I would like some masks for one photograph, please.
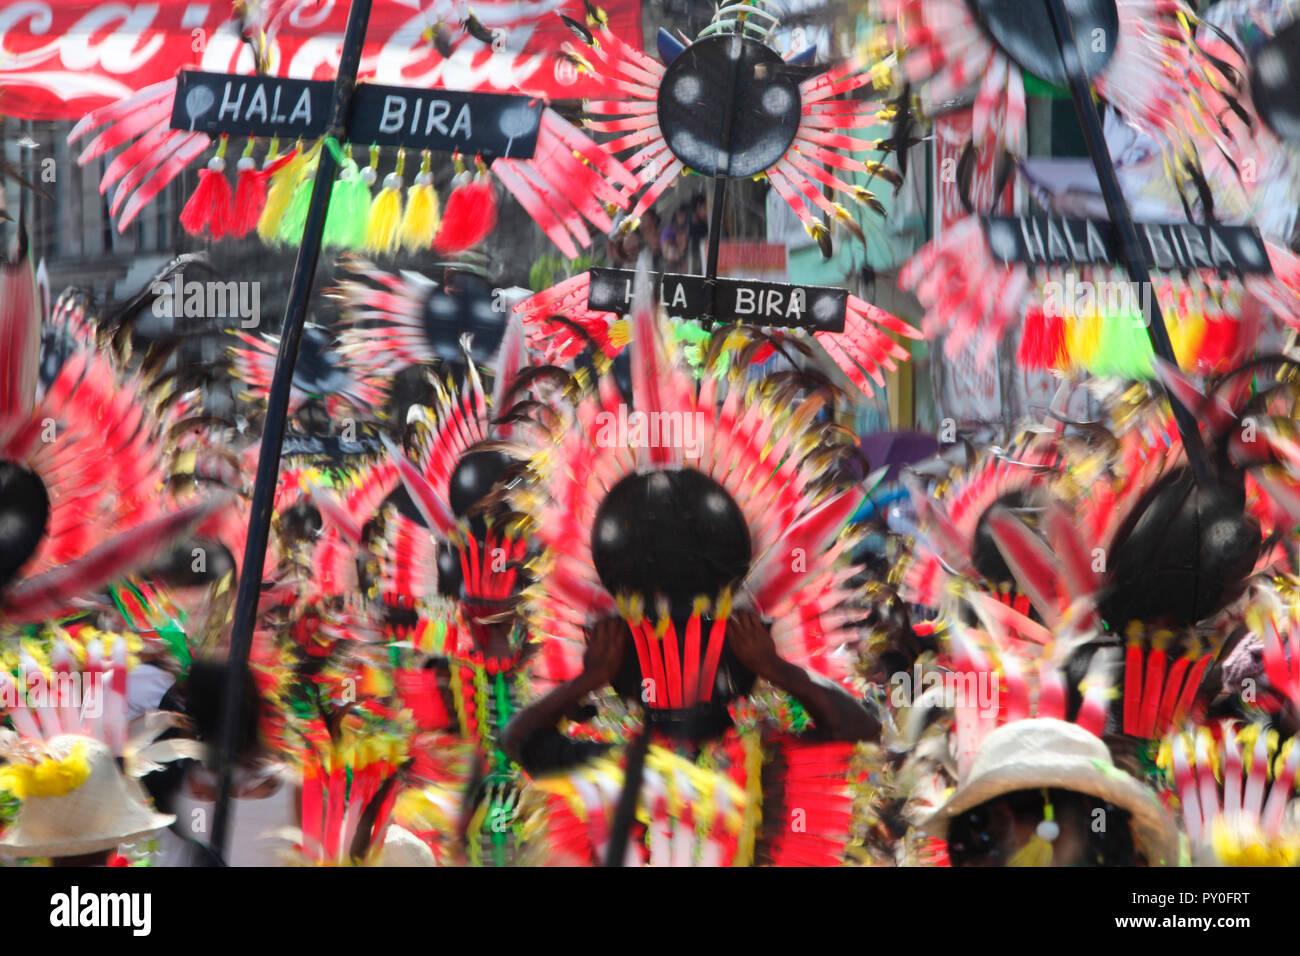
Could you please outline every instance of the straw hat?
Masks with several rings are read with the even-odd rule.
[[[1175,823],[1152,791],[1137,780],[1115,766],[1106,745],[1096,736],[1073,723],[1047,718],[1017,720],[996,729],[986,738],[974,756],[967,779],[960,784],[944,806],[920,826],[923,831],[945,840],[950,820],[972,808],[1007,793],[1044,788],[1064,789],[1100,798],[1131,813],[1136,846],[1151,865],[1177,865],[1179,857],[1178,835]]]
[[[151,811],[120,772],[108,748],[96,739],[73,735],[60,735],[47,742],[45,749],[54,760],[67,760],[81,747],[89,772],[82,783],[60,796],[31,795],[23,801],[16,822],[0,836],[0,854],[23,857],[79,856],[111,849],[169,826],[176,817]]]
[[[388,829],[380,854],[375,865],[379,867],[429,867],[436,866],[436,861],[432,850],[414,834],[397,825],[391,825]]]

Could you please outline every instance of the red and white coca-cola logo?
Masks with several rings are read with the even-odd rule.
[[[253,54],[228,3],[167,0],[148,2],[101,2],[97,0],[0,0],[0,113],[25,119],[72,119],[174,75],[181,68],[248,73],[254,70]],[[593,77],[561,68],[560,44],[571,37],[556,12],[583,18],[582,0],[474,0],[473,13],[495,39],[488,44],[459,30],[470,4],[433,0],[375,0],[361,63],[361,77],[385,84],[429,88],[531,93],[555,99],[607,94]],[[328,80],[336,71],[350,4],[338,0],[283,0],[265,5],[260,22],[248,26],[264,36],[272,73],[282,76]],[[637,46],[641,45],[640,4],[632,0],[604,0],[612,29]],[[451,28],[452,55],[444,58],[430,42],[428,30],[441,23]]]

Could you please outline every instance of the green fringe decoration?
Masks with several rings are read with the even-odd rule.
[[[281,222],[277,238],[282,243],[297,245],[301,243],[303,235],[317,168],[316,163],[308,167],[297,185]]]
[[[1154,377],[1152,362],[1153,352],[1143,316],[1133,310],[1102,318],[1100,339],[1089,370],[1095,375],[1112,375],[1137,380],[1148,380]]]
[[[360,174],[358,164],[349,157],[343,161],[343,171],[333,185],[329,209],[324,229],[324,243],[326,247],[359,250],[364,242],[371,201],[370,191]]]

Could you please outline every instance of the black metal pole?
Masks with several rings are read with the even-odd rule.
[[[732,146],[732,128],[734,120],[735,96],[738,83],[743,44],[742,36],[738,33],[732,36],[731,45],[732,60],[728,71],[723,110],[723,123],[721,133],[720,164],[714,176],[710,222],[708,254],[705,273],[709,302],[709,317],[716,320],[716,283],[722,226],[722,219],[731,164]]]
[[[1161,311],[1155,301],[1151,280],[1135,225],[1119,184],[1078,49],[1072,22],[1066,13],[1064,0],[1045,0],[1063,60],[1073,103],[1119,246],[1124,267],[1130,276],[1142,288],[1146,327],[1155,355],[1177,367],[1177,360]],[[1172,393],[1167,395],[1190,464],[1203,487],[1210,485],[1210,472],[1195,417]]]
[[[224,859],[236,742],[241,719],[242,694],[257,613],[275,491],[286,424],[291,384],[322,240],[323,229],[337,167],[332,151],[322,148],[300,248],[292,276],[274,376],[271,384],[252,501],[245,555],[239,578],[223,700],[223,714],[218,762],[219,788],[212,821],[211,849]],[[341,139],[347,120],[373,0],[352,0],[345,32],[327,134]]]

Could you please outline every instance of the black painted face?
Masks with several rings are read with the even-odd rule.
[[[793,142],[800,118],[802,104],[798,84],[779,54],[757,40],[735,36],[714,36],[695,42],[673,60],[662,78],[657,102],[660,127],[674,156],[692,170],[710,176],[724,171],[730,178],[746,178],[759,174],[777,162]],[[740,56],[729,142],[724,141],[725,118],[722,106],[735,51]]]
[[[0,587],[4,587],[35,552],[46,532],[50,508],[49,498],[43,483],[35,473],[12,462],[0,461]]]
[[[1300,20],[1289,25],[1261,47],[1253,58],[1251,76],[1251,96],[1261,117],[1279,137],[1300,144]]]
[[[752,555],[748,529],[741,511],[723,487],[699,471],[688,469],[628,475],[612,488],[597,512],[591,543],[593,559],[602,584],[612,594],[639,593],[651,610],[657,595],[665,595],[676,613],[688,613],[696,596],[713,597],[746,576]]]
[[[1014,62],[1039,78],[1053,84],[1065,85],[1067,78],[1046,0],[967,0],[974,14],[997,44]],[[1102,71],[1113,55],[1118,38],[1118,14],[1115,0],[1065,0],[1064,5],[1072,21],[1077,45],[1082,56],[1085,75],[1093,78]]]
[[[1185,627],[1216,614],[1239,595],[1258,558],[1262,545],[1260,526],[1244,512],[1244,487],[1240,485],[1206,489],[1199,487],[1189,469],[1180,469],[1165,477],[1143,500],[1118,534],[1109,559],[1112,587],[1099,610],[1112,629],[1121,629],[1130,621],[1162,622]]]
[[[494,297],[490,285],[480,277],[470,273],[461,272],[447,275],[447,285],[432,292],[426,301],[422,319],[426,341],[443,361],[455,364],[465,361],[460,338],[467,333],[472,336],[471,350],[475,361],[488,363],[499,347],[505,328],[501,311],[494,307]]]
[[[440,595],[457,599],[461,598],[464,580],[463,570],[456,550],[447,546],[440,546],[437,553],[438,585],[438,591]]]

